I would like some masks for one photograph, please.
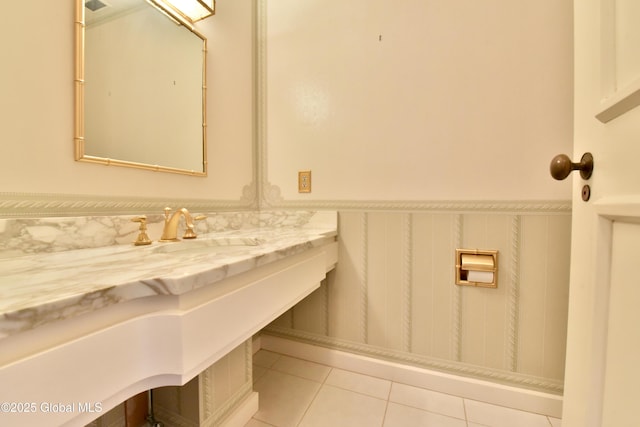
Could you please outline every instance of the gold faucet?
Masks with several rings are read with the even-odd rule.
[[[185,232],[183,236],[184,239],[194,239],[197,237],[195,230],[194,221],[205,219],[206,215],[198,215],[194,219],[186,208],[182,208],[170,215],[171,208],[167,207],[164,209],[165,221],[163,231],[160,241],[163,242],[171,242],[180,241],[177,237],[177,230],[181,214],[185,219]]]
[[[147,217],[144,215],[137,217],[133,218],[131,221],[140,223],[139,232],[137,239],[134,243],[135,246],[148,245],[152,243],[152,242],[149,238],[146,232],[147,228],[146,221]]]
[[[194,231],[193,233],[194,224],[190,213],[186,208],[182,208],[170,215],[171,208],[167,207],[164,209],[165,221],[163,231],[160,241],[167,242],[180,241],[177,237],[177,228],[180,220],[180,216],[184,216],[187,229],[187,231],[191,230],[191,233],[185,233],[185,238],[196,238]],[[188,236],[188,234],[193,235],[193,237]]]

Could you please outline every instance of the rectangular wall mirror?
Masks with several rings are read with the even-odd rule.
[[[150,170],[202,176],[207,175],[206,148],[206,38],[194,29],[171,18],[145,0],[76,0],[75,59],[75,160],[101,164],[141,168]]]

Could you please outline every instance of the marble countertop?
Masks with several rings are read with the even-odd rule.
[[[295,226],[245,227],[199,235],[197,239],[171,243],[155,242],[147,246],[124,244],[0,258],[0,339],[58,320],[69,318],[127,301],[157,295],[180,295],[264,265],[335,241],[337,234],[336,212],[322,214],[323,220]]]

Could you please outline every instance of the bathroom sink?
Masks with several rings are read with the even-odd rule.
[[[153,253],[165,254],[178,253],[191,253],[195,254],[206,253],[223,253],[238,251],[255,248],[262,243],[259,239],[251,238],[241,238],[235,237],[233,238],[200,238],[193,240],[183,240],[179,242],[171,243],[164,243],[152,249]]]

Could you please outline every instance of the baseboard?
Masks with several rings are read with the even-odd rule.
[[[245,426],[259,409],[259,398],[257,392],[251,392],[223,422],[219,427],[240,427]]]
[[[474,400],[535,413],[561,418],[562,412],[562,396],[525,389],[431,370],[402,364],[313,345],[262,333],[257,344],[263,349],[341,369],[347,370],[396,382],[432,390]]]

